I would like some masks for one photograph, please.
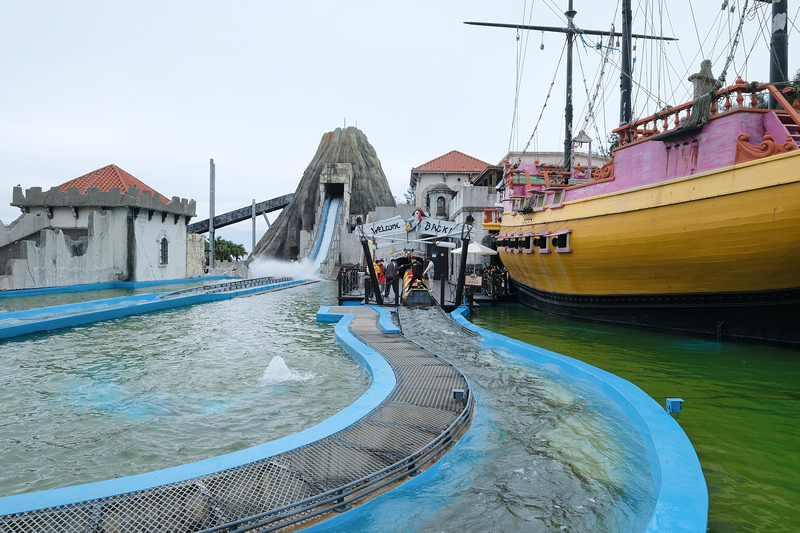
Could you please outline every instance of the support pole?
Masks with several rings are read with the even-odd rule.
[[[369,241],[363,234],[360,239],[366,260],[367,260],[367,265],[373,291],[377,304],[381,306],[383,305],[383,300],[378,280],[375,272],[372,255],[369,249]]]
[[[255,250],[256,242],[256,200],[252,198],[252,241],[251,254]]]
[[[465,282],[465,275],[467,263],[468,248],[469,244],[471,231],[474,220],[472,216],[468,215],[465,225],[462,228],[462,244],[461,259],[456,291],[456,306],[462,305],[463,301],[463,294]]]
[[[214,160],[210,159],[210,189],[209,212],[209,257],[208,259],[209,269],[214,268],[214,252],[215,234],[214,227],[215,205],[215,167]]]

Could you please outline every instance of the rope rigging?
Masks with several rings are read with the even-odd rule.
[[[749,59],[760,40],[769,45],[771,20],[765,8],[749,0],[722,0],[720,9],[703,13],[707,20],[698,20],[701,10],[690,0],[685,0],[692,21],[677,29],[690,31],[696,41],[696,52],[689,59],[681,47],[668,48],[672,43],[660,38],[634,38],[633,51],[639,43],[642,49],[631,56],[631,80],[634,112],[631,120],[649,110],[659,111],[692,98],[692,87],[686,81],[691,73],[695,72],[701,60],[708,59],[714,64],[723,64],[718,80],[719,87],[723,85],[732,68],[739,75],[746,76]],[[600,151],[604,151],[603,142],[609,140],[600,130],[611,131],[606,125],[605,105],[614,94],[609,67],[621,73],[620,49],[614,42],[614,27],[606,34],[580,28],[571,20],[567,21],[552,0],[542,0],[539,6],[553,12],[558,18],[574,28],[575,44],[583,49],[583,54],[576,54],[585,98],[577,122],[582,124],[581,130],[592,133],[599,141]],[[677,35],[668,7],[675,9],[674,0],[638,0],[633,10],[646,36]],[[509,141],[509,152],[519,135],[519,99],[528,41],[520,36],[518,27],[516,38],[517,42],[518,66],[512,132]],[[528,152],[538,135],[567,51],[565,43],[558,58],[557,64],[532,132],[522,152]],[[598,64],[591,83],[585,57],[595,53]],[[788,21],[788,33],[796,33],[797,27],[794,20],[800,12],[799,7],[796,15]],[[745,29],[745,20],[757,20],[757,29]],[[525,14],[528,20],[533,19],[533,4]],[[544,31],[542,31],[540,50],[544,49]],[[640,53],[652,60],[641,62]],[[742,46],[746,41],[752,41],[748,46]],[[707,31],[703,34],[700,29],[706,27]],[[787,72],[786,79],[793,78]]]

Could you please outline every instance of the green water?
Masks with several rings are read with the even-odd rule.
[[[589,363],[633,382],[662,405],[666,397],[682,397],[686,402],[677,419],[696,449],[707,481],[709,494],[709,531],[717,533],[749,531],[794,532],[800,529],[800,421],[800,353],[795,350],[753,345],[719,344],[713,341],[639,331],[556,318],[519,306],[481,307],[470,319],[479,326]]]

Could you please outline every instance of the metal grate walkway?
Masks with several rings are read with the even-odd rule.
[[[151,532],[274,531],[323,519],[326,514],[343,510],[419,471],[436,459],[459,438],[471,421],[474,405],[466,379],[455,367],[396,333],[384,333],[379,329],[377,311],[368,307],[331,308],[332,313],[355,314],[350,326],[352,334],[387,359],[396,376],[397,385],[383,403],[357,422],[333,435],[287,452],[220,472],[132,493],[0,517],[0,532],[96,533]],[[455,400],[454,389],[467,391],[464,396]]]

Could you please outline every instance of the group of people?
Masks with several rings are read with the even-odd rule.
[[[417,280],[421,281],[424,285],[426,277],[428,280],[427,288],[431,289],[434,278],[434,264],[432,260],[426,258],[424,268],[421,260],[417,257],[412,257],[411,262],[398,267],[396,259],[392,258],[385,266],[382,258],[375,261],[373,265],[380,284],[384,285],[384,297],[388,299],[390,290],[394,290],[395,298],[401,297],[398,289],[399,283],[409,269],[411,273],[411,285]]]

